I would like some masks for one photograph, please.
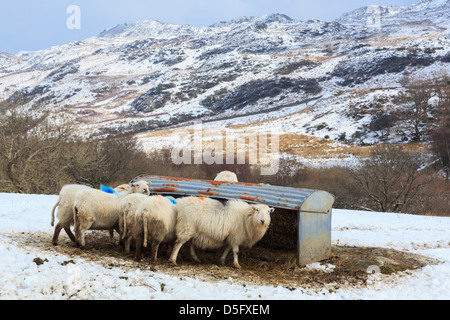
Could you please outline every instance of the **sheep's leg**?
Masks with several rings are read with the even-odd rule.
[[[237,245],[235,245],[232,247],[233,251],[233,259],[234,259],[233,263],[236,268],[241,268],[238,262],[238,258],[239,246]]]
[[[120,228],[121,227],[117,226],[113,229],[119,234],[119,245],[123,245],[123,239],[122,234],[120,230]]]
[[[70,226],[66,226],[68,227],[64,227],[64,229],[67,234],[72,242],[76,242],[75,237],[71,230],[70,231]]]
[[[142,258],[143,237],[144,236],[143,233],[139,233],[134,236],[136,250],[135,248],[135,257],[136,261],[140,261]]]
[[[173,248],[173,245],[172,244],[168,244],[165,249],[165,255],[169,257]]]
[[[232,246],[228,246],[225,250],[220,259],[220,261],[221,265],[225,265],[225,261],[228,254],[232,248]]]
[[[152,256],[153,262],[157,263],[157,259],[158,249],[161,242],[157,241],[152,241]]]
[[[127,230],[125,234],[124,232],[121,236],[121,242],[119,242],[119,244],[123,249],[124,250],[128,253],[129,253],[130,247],[130,240],[131,236],[129,230]],[[127,249],[128,246],[128,251]]]
[[[142,249],[143,243],[142,239],[136,239],[136,250],[135,257],[136,261],[140,261],[142,258]]]
[[[172,252],[172,253],[169,260],[172,264],[176,265],[176,261],[178,253],[184,243],[188,241],[183,241],[177,240],[174,245]]]
[[[194,261],[199,263],[201,262],[199,258],[197,256],[195,251],[195,247],[191,241],[190,243],[190,252],[191,256],[194,260]]]
[[[56,246],[57,244],[58,239],[60,232],[62,229],[63,228],[60,223],[57,223],[57,226],[56,224],[54,234],[52,240],[52,244]]]
[[[116,242],[114,238],[114,229],[109,229],[110,242],[114,245],[116,245]]]
[[[131,239],[130,237],[129,237],[125,239],[125,251],[126,253],[130,253]]]

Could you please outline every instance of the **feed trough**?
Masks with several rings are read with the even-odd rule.
[[[253,203],[265,204],[276,209],[272,219],[271,225],[276,225],[288,217],[292,220],[293,214],[297,216],[296,224],[297,241],[296,245],[297,253],[297,264],[303,265],[327,259],[331,254],[331,228],[332,206],[336,197],[326,191],[276,186],[272,185],[237,182],[230,182],[169,177],[150,175],[140,175],[129,182],[133,183],[142,180],[152,183],[149,186],[151,194],[169,195],[174,197],[191,196],[200,196],[223,200],[230,200],[235,199]],[[283,236],[284,231],[276,231],[271,242]]]

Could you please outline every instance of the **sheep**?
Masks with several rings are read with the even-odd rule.
[[[124,184],[120,185],[113,189],[106,187],[102,185],[101,190],[106,192],[115,194],[116,195],[120,198],[122,198],[130,194],[136,193],[145,194],[149,194],[149,184],[151,184],[151,182],[147,183],[142,180],[137,182],[130,185],[126,184]]]
[[[223,203],[220,201],[209,198],[199,197],[186,197],[178,200],[177,206],[178,210],[176,229],[176,234],[177,238],[169,260],[175,265],[178,253],[182,245],[190,240],[194,246],[203,249],[215,249],[228,245],[220,259],[221,264],[224,265],[226,257],[231,249],[233,250],[234,264],[235,268],[240,268],[238,257],[239,245],[250,248],[263,237],[269,226],[274,209],[262,204],[249,204],[240,200],[230,200]],[[200,262],[194,251],[191,246],[191,253],[192,257],[195,261]]]
[[[148,183],[142,180],[135,183],[131,184],[131,186],[126,184],[119,185],[118,187],[114,188],[115,193],[120,197],[123,197],[133,193],[146,194],[148,195],[150,193],[149,190],[149,186],[150,182]]]
[[[176,238],[175,228],[177,219],[177,208],[174,200],[157,195],[155,196],[151,196],[140,204],[135,214],[135,219],[133,233],[133,237],[136,242],[136,252],[135,259],[139,262],[142,258],[142,245],[146,248],[149,239],[151,242],[151,254],[153,262],[157,262],[157,256],[159,244],[174,241]]]
[[[219,172],[214,180],[217,181],[223,181],[234,182],[238,182],[238,179],[236,174],[232,172],[228,171],[221,171],[223,172]]]
[[[140,193],[135,193],[125,197],[120,200],[120,209],[121,213],[119,217],[119,227],[122,237],[122,241],[125,241],[125,251],[129,254],[132,237],[132,231],[134,227],[134,217],[135,213],[141,202],[149,198],[148,196]]]
[[[86,245],[85,238],[85,232],[90,229],[93,230],[109,230],[111,243],[115,244],[112,230],[116,230],[120,234],[119,224],[120,212],[120,200],[130,194],[116,192],[112,194],[100,190],[92,189],[90,190],[81,190],[76,193],[73,205],[73,214],[75,237],[77,244],[82,247]],[[132,185],[129,192],[134,193],[138,193],[149,194],[149,189],[147,183],[142,180]]]
[[[58,239],[60,232],[63,228],[71,240],[75,243],[75,238],[73,234],[70,229],[70,227],[73,223],[73,210],[72,208],[75,195],[78,191],[85,189],[92,189],[89,187],[84,185],[74,184],[69,184],[62,187],[59,194],[58,200],[54,206],[51,213],[52,215],[51,226],[54,226],[55,214],[56,207],[58,207],[57,217],[59,221],[56,226],[52,240],[52,245],[57,245]]]
[[[121,192],[126,191],[128,192],[131,188],[132,187],[128,184],[124,184],[117,186],[118,187],[114,188],[114,190],[120,193]]]
[[[74,224],[73,215],[73,204],[76,193],[83,189],[92,189],[92,188],[84,185],[76,184],[67,184],[61,189],[57,203],[54,206],[52,210],[52,215],[51,226],[54,226],[54,221],[55,219],[54,214],[56,209],[59,205],[57,216],[59,221],[55,228],[54,234],[52,240],[52,245],[57,245],[60,232],[63,228],[73,242],[77,242],[69,227]],[[139,181],[131,186],[127,185],[121,185],[115,188],[114,190],[118,195],[122,197],[130,193],[149,193],[148,184],[143,181]]]

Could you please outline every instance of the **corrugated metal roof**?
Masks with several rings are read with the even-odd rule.
[[[275,186],[271,185],[246,183],[238,182],[239,183],[208,180],[189,179],[148,175],[143,175],[137,177],[130,182],[131,183],[143,180],[151,183],[149,187],[151,193],[172,195],[189,196],[203,196],[220,199],[236,199],[251,202],[265,204],[272,207],[287,209],[297,211],[301,209],[302,205],[308,197],[317,192],[317,190]],[[330,196],[334,198],[331,194],[325,193]]]

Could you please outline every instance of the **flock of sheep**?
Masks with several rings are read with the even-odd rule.
[[[111,242],[115,244],[113,233],[115,229],[119,234],[119,244],[123,245],[126,252],[130,252],[131,242],[135,243],[136,250],[135,257],[138,261],[142,259],[142,248],[151,243],[151,258],[156,263],[158,254],[158,248],[161,243],[173,244],[173,248],[169,261],[175,265],[178,253],[183,244],[188,243],[191,256],[196,262],[200,262],[194,249],[215,249],[226,247],[219,261],[223,265],[228,254],[232,249],[234,267],[240,268],[238,260],[239,246],[250,248],[263,237],[269,226],[274,209],[262,204],[251,204],[238,200],[221,201],[205,197],[189,197],[176,198],[150,194],[148,184],[144,181],[139,181],[131,185],[122,185],[110,190],[99,190],[86,186],[73,184],[64,186],[60,192],[58,200],[53,208],[51,224],[53,227],[55,211],[58,206],[57,217],[59,221],[55,227],[52,243],[57,246],[59,234],[63,228],[71,240],[81,247],[86,245],[85,234],[87,230],[109,230]],[[215,181],[228,181],[237,182],[236,174],[224,170],[216,176]],[[70,231],[73,224],[75,235]]]

